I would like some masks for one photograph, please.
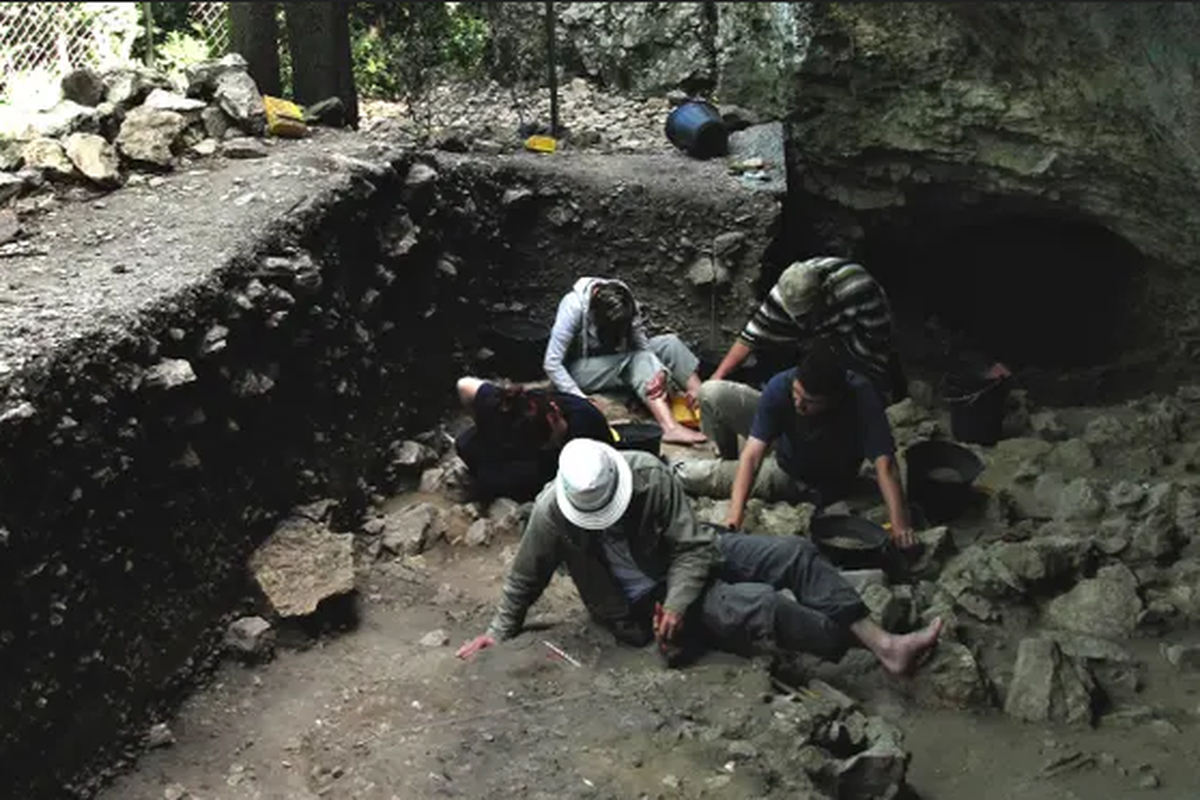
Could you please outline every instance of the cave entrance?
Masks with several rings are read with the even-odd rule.
[[[1039,368],[1059,371],[1100,366],[1117,361],[1128,342],[1138,300],[1144,257],[1126,241],[1094,222],[1029,213],[975,213],[943,214],[934,219],[911,218],[903,225],[892,224],[866,236],[861,258],[885,286],[893,303],[902,349],[920,361],[934,358],[944,366],[947,354],[973,350],[1018,369]]]

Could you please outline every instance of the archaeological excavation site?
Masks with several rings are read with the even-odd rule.
[[[761,798],[1035,800],[1200,796],[1200,231],[1200,10],[1190,4],[608,3],[445,4],[509,8],[489,23],[540,37],[547,5],[557,47],[555,83],[443,82],[418,99],[327,101],[280,137],[255,59],[229,52],[189,67],[182,86],[147,66],[72,71],[57,103],[35,112],[0,107],[0,798],[39,800],[408,800],[412,798]],[[860,646],[835,661],[800,651],[704,652],[687,665],[666,665],[656,647],[624,644],[591,615],[566,567],[558,568],[517,635],[464,658],[458,648],[488,630],[536,502],[480,495],[455,443],[474,423],[456,388],[460,378],[548,387],[545,357],[561,300],[580,277],[621,278],[633,292],[650,335],[675,334],[697,357],[706,381],[789,265],[822,255],[859,263],[887,293],[902,383],[885,407],[917,548],[905,560],[853,563],[822,549],[884,631],[907,635],[941,619],[938,641],[907,673],[892,674]],[[851,517],[878,531],[896,519],[865,460],[860,489],[834,503],[747,501],[741,532],[816,540],[821,521]],[[715,109],[721,152],[698,154],[667,124],[690,106]],[[610,426],[651,420],[634,393],[595,392]],[[718,528],[730,517],[730,498],[688,494],[685,513]],[[666,466],[716,456],[711,443],[654,447]],[[964,389],[959,367],[971,358],[1008,374]],[[782,366],[752,357],[736,379],[759,388]]]

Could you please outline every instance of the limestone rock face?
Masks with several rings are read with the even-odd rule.
[[[1039,199],[1051,207],[1087,214],[1149,255],[1168,263],[1197,266],[1200,208],[1196,201],[1200,156],[1192,145],[1200,133],[1200,110],[1193,81],[1191,33],[1200,22],[1200,8],[1181,4],[823,4],[793,3],[797,39],[790,135],[805,153],[807,190],[856,209],[898,207],[909,203],[922,184],[955,184],[983,195]]]

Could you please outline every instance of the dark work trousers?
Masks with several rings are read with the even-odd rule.
[[[854,640],[848,627],[869,614],[858,593],[806,537],[727,533],[718,535],[718,546],[723,556],[723,565],[699,603],[703,625],[717,647],[735,652],[754,652],[772,648],[809,653],[831,661],[839,661]],[[783,589],[790,590],[796,601],[779,593]]]
[[[834,662],[842,658],[854,639],[848,627],[869,614],[858,593],[806,537],[780,536],[722,533],[717,540],[724,562],[703,594],[688,610],[683,627],[684,639],[679,644],[695,655],[696,651],[709,646],[746,656],[778,649],[809,653]],[[648,623],[654,602],[661,600],[666,588],[661,583],[657,590],[632,606],[630,615],[620,627],[607,623],[618,639],[634,646],[644,646],[654,637]],[[785,588],[791,591],[796,601],[779,593]]]

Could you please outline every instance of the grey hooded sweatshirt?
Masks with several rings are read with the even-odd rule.
[[[599,345],[595,323],[591,316],[590,307],[592,289],[599,284],[613,283],[629,288],[622,280],[592,277],[584,277],[577,280],[570,291],[560,301],[543,362],[544,370],[556,388],[562,392],[582,397],[586,396],[567,369],[566,361],[604,354],[596,351]],[[645,332],[639,306],[635,300],[635,314],[632,326],[632,345],[635,350],[645,350],[648,346],[648,339]]]

